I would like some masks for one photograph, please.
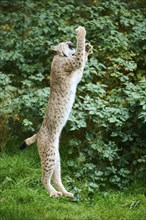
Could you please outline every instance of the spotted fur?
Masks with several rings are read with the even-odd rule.
[[[62,130],[66,123],[70,113],[75,99],[75,95],[77,86],[81,79],[83,74],[83,70],[89,54],[92,53],[92,47],[89,43],[85,43],[86,31],[84,27],[79,27],[76,29],[77,37],[77,47],[76,51],[71,48],[71,42],[64,42],[51,48],[57,53],[54,57],[51,67],[50,93],[50,95],[45,116],[41,127],[38,133],[29,138],[27,138],[22,146],[23,149],[25,144],[29,145],[36,141],[37,143],[39,154],[41,159],[42,173],[42,181],[44,186],[50,194],[50,196],[57,197],[61,195],[71,197],[75,196],[66,190],[62,183],[61,178],[61,172],[59,150],[59,140],[60,134]],[[58,192],[51,184],[51,178],[52,178],[58,190]]]

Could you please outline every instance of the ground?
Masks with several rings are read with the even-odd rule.
[[[1,183],[0,198],[1,202],[0,211],[0,219],[3,220],[70,220],[146,220],[146,189],[142,183],[134,183],[126,189],[122,191],[116,190],[111,190],[102,191],[96,190],[95,195],[89,198],[89,196],[81,182],[76,183],[82,190],[75,199],[64,198],[54,199],[50,198],[48,194],[41,184],[40,175],[41,174],[39,158],[37,152],[35,154],[36,149],[27,149],[21,152],[17,151],[11,152],[11,147],[6,152],[2,153],[0,167],[1,165]],[[72,186],[65,185],[66,187],[72,189]]]

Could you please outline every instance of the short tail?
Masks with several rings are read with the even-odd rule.
[[[34,134],[32,137],[25,139],[23,143],[20,145],[19,149],[22,150],[26,148],[28,146],[35,142],[36,142],[37,138],[37,134]]]

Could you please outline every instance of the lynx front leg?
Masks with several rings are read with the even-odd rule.
[[[79,69],[83,71],[85,64],[86,59],[85,50],[85,40],[86,32],[85,28],[80,26],[76,29],[77,37],[77,47],[76,51],[75,56],[71,58],[72,57],[68,57],[65,61],[70,66],[73,71],[74,69],[74,71]]]
[[[86,32],[85,28],[80,26],[80,28],[79,26],[76,30],[77,36],[77,49],[75,57],[75,61],[77,69],[80,68],[84,68],[85,62],[85,40]]]
[[[56,186],[60,192],[62,192],[63,195],[67,197],[74,197],[74,195],[66,190],[63,185],[62,183],[61,176],[61,171],[60,160],[59,151],[58,154],[56,166],[53,174],[53,180]]]

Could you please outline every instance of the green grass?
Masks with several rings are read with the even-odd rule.
[[[89,198],[86,188],[80,183],[76,183],[78,187],[82,189],[80,196],[80,199],[73,201],[67,198],[51,199],[43,187],[41,181],[41,172],[39,158],[37,151],[34,147],[21,152],[15,150],[7,149],[7,152],[3,153],[1,157],[1,182],[0,199],[1,203],[0,208],[0,219],[3,220],[70,220],[146,220],[146,190],[142,184],[134,184],[125,191],[114,191],[112,190],[104,192],[96,191],[93,199]]]

